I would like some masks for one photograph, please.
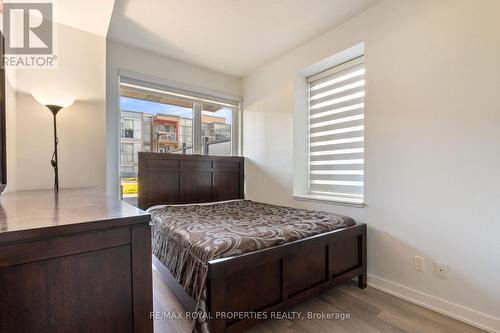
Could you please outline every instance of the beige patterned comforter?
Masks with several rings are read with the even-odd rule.
[[[182,205],[151,208],[153,237],[153,253],[161,261],[184,288],[197,302],[197,310],[205,312],[206,308],[205,301],[206,297],[205,284],[208,261],[215,258],[228,257],[263,249],[330,231],[355,225],[355,221],[349,217],[325,212],[305,210],[267,204],[246,200],[235,201],[205,205]],[[206,322],[197,322],[194,331],[209,331]]]

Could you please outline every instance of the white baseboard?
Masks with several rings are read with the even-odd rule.
[[[368,273],[368,285],[371,287],[416,304],[447,316],[487,331],[495,333],[500,333],[500,319],[468,308],[433,296],[407,287]]]

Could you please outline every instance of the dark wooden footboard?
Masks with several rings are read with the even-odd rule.
[[[252,318],[242,319],[228,319],[228,313],[243,312],[267,312],[282,311],[299,303],[303,300],[319,293],[347,280],[357,277],[360,288],[366,288],[366,224],[359,224],[355,226],[319,235],[283,245],[229,258],[218,259],[209,261],[208,292],[208,303],[211,316],[210,329],[211,333],[240,332],[258,323],[259,319]]]

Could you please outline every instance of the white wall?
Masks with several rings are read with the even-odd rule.
[[[17,69],[17,117],[16,121],[17,167],[17,189],[34,189],[53,188],[53,172],[50,162],[53,150],[52,113],[36,102],[30,94],[31,89],[37,87],[53,87],[73,93],[76,97],[75,105],[60,111],[57,117],[59,144],[59,165],[60,187],[105,187],[105,77],[106,45],[104,37],[59,24],[55,24],[55,29],[57,46],[55,52],[58,57],[58,65],[56,69]]]
[[[107,46],[107,188],[108,193],[116,194],[119,190],[119,152],[120,146],[119,131],[120,121],[119,98],[119,75],[125,73],[133,78],[147,80],[166,85],[175,85],[188,90],[192,89],[203,93],[216,95],[232,99],[238,99],[241,94],[241,79],[223,74],[197,66],[189,64],[160,55],[123,45],[109,40]]]
[[[247,197],[251,199],[346,214],[368,224],[368,268],[371,284],[489,329],[500,330],[500,267],[499,263],[500,245],[500,124],[500,0],[418,0],[386,0],[339,26],[257,70],[244,79],[244,107],[243,152],[247,159],[246,172]],[[293,141],[294,77],[303,69],[361,42],[365,42],[366,68],[366,147],[365,208],[347,207],[293,200]],[[449,265],[449,280],[436,279],[432,273],[434,259]],[[424,274],[412,270],[413,255],[423,255],[427,260]]]

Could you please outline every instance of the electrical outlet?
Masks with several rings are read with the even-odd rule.
[[[434,265],[434,275],[439,278],[443,279],[447,279],[448,267],[446,264],[438,263],[440,262],[435,262]]]
[[[424,272],[424,257],[418,256],[414,256],[414,270],[422,272]]]

